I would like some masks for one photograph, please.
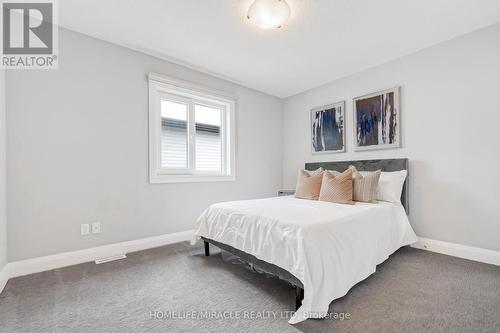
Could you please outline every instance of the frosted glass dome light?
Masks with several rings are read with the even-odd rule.
[[[249,8],[247,15],[248,20],[260,28],[265,29],[279,28],[287,21],[290,16],[291,12],[290,6],[288,4],[285,0],[255,0]]]

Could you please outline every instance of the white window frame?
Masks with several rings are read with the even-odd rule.
[[[149,163],[150,183],[172,183],[197,182],[235,181],[236,151],[235,120],[236,112],[236,98],[230,94],[206,88],[187,82],[171,78],[155,73],[149,73]],[[162,168],[161,163],[161,99],[180,102],[188,105],[187,123],[188,127],[187,135],[188,149],[188,165],[186,169]],[[222,139],[222,172],[201,172],[195,170],[195,134],[194,107],[195,103],[222,109],[221,135]]]

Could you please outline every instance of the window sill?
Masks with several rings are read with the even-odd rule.
[[[208,182],[236,181],[236,180],[234,175],[179,175],[171,174],[169,175],[154,175],[150,176],[150,184],[173,183],[187,183]]]

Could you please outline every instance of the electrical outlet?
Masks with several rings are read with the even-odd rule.
[[[97,234],[101,232],[101,223],[99,222],[95,222],[93,223],[92,224],[92,234]]]
[[[81,224],[81,234],[82,236],[87,235],[91,234],[90,233],[90,225],[88,224]]]

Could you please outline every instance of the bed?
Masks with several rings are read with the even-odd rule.
[[[320,201],[299,199],[289,196],[252,200],[225,202],[212,205],[198,218],[198,226],[193,238],[193,243],[201,238],[205,245],[205,255],[209,255],[209,244],[212,244],[239,257],[260,270],[274,275],[292,284],[296,290],[296,310],[289,322],[294,324],[309,318],[321,318],[327,315],[328,307],[333,300],[343,296],[356,284],[375,272],[376,266],[385,260],[400,247],[411,244],[417,240],[407,218],[409,210],[408,193],[408,179],[403,187],[400,204],[385,202],[348,205]],[[360,170],[371,171],[379,169],[386,172],[404,170],[408,170],[408,159],[403,159],[306,163],[305,168],[312,171],[320,167],[329,170],[344,171],[350,164]]]

